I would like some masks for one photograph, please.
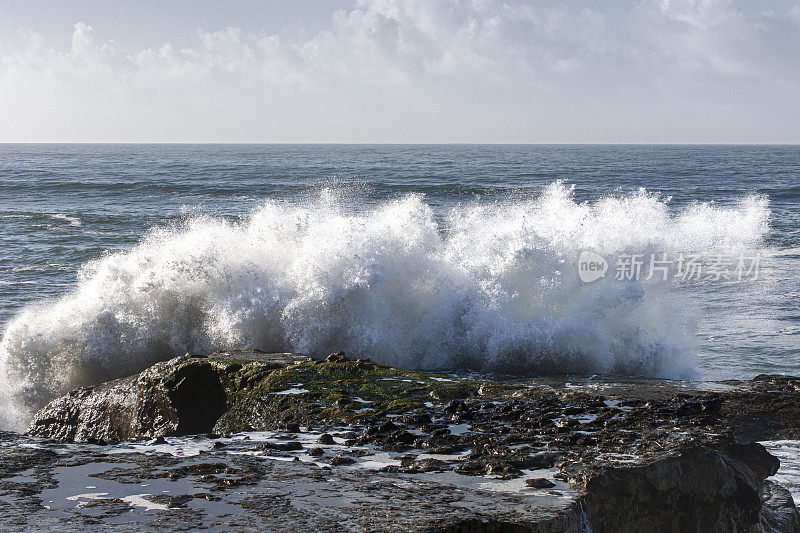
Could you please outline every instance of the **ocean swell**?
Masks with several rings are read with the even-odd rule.
[[[135,373],[154,363],[188,351],[204,353],[223,348],[255,348],[323,355],[335,349],[402,367],[547,372],[581,372],[686,378],[696,377],[691,306],[670,283],[617,282],[610,276],[589,284],[579,281],[575,264],[579,252],[589,249],[608,256],[628,250],[671,252],[744,249],[759,246],[768,230],[769,209],[765,197],[747,197],[737,205],[696,204],[680,210],[670,208],[668,200],[642,190],[578,204],[568,186],[556,181],[536,197],[464,204],[437,215],[422,195],[408,195],[359,212],[328,191],[301,205],[268,201],[238,223],[199,215],[173,227],[154,229],[129,251],[108,254],[82,267],[75,290],[58,299],[29,306],[6,325],[0,346],[0,389],[4,427],[20,429],[45,402],[73,388]]]

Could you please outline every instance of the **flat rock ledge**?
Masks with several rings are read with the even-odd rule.
[[[138,375],[74,391],[49,403],[32,420],[28,434],[43,446],[79,441],[113,448],[114,443],[195,435],[218,443],[204,454],[232,467],[246,460],[250,474],[239,485],[256,489],[284,478],[283,494],[333,491],[338,497],[308,498],[303,509],[314,519],[298,518],[280,527],[313,527],[324,530],[389,531],[401,526],[412,531],[586,531],[603,532],[678,531],[757,532],[800,531],[800,516],[788,491],[768,479],[779,469],[779,461],[755,441],[800,438],[800,379],[765,375],[748,382],[728,382],[703,390],[665,381],[571,383],[565,379],[471,379],[398,369],[365,360],[352,360],[338,352],[319,362],[297,354],[231,351],[204,356],[188,355],[157,364]],[[360,456],[379,452],[393,459],[368,471],[358,467]],[[277,438],[261,443],[255,439],[224,440],[242,432],[268,432]],[[225,453],[232,445],[250,458]],[[269,521],[252,528],[279,527]],[[265,463],[259,456],[283,459]],[[337,517],[347,508],[347,522]]]

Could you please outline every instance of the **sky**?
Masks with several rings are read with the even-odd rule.
[[[584,1],[486,0],[220,1],[130,1],[0,0],[0,142],[345,142],[394,143],[800,143],[800,0],[606,0]]]

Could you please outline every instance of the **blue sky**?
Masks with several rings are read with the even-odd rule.
[[[106,2],[0,1],[0,142],[513,142],[800,143],[800,1],[669,0],[609,1],[390,0],[261,2]]]

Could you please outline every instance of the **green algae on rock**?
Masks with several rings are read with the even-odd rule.
[[[311,425],[343,424],[390,414],[402,414],[424,407],[426,402],[442,403],[452,399],[477,396],[482,383],[478,381],[450,379],[428,373],[398,369],[365,360],[314,361],[298,354],[268,353],[253,350],[218,352],[208,356],[185,355],[153,366],[140,374],[91,387],[81,388],[53,401],[38,412],[30,424],[29,434],[63,441],[106,442],[163,436],[176,436],[214,432],[223,433],[277,428],[288,423]]]

